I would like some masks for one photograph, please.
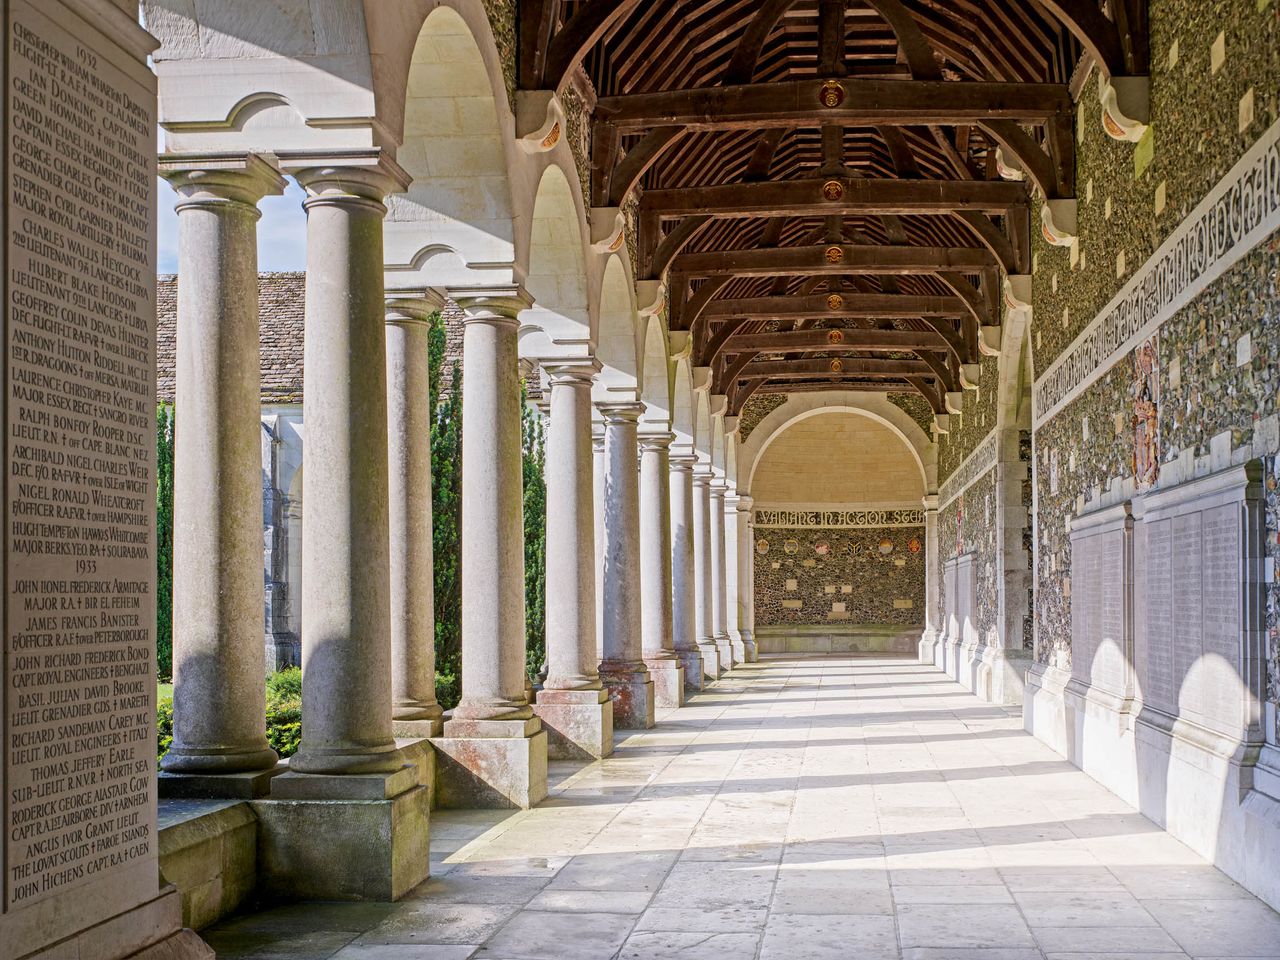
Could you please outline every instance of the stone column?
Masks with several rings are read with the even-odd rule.
[[[671,514],[669,484],[669,448],[674,438],[670,431],[657,434],[644,433],[640,437],[640,549],[643,658],[654,683],[655,704],[677,708],[684,703],[684,670],[673,646],[673,597],[671,543]]]
[[[750,523],[752,498],[746,494],[726,499],[726,505],[729,512],[728,521],[735,533],[733,540],[735,547],[731,554],[735,574],[732,595],[731,632],[733,636],[735,660],[739,662],[756,662],[758,655],[751,625],[751,609],[753,602],[751,562],[754,546]]]
[[[418,738],[440,735],[443,713],[435,695],[435,647],[431,480],[431,426],[433,415],[429,400],[428,365],[429,317],[440,305],[439,299],[422,292],[389,295],[386,304],[386,348],[389,458],[390,586],[393,732],[397,737]]]
[[[604,605],[603,588],[604,584],[603,571],[604,521],[605,509],[605,478],[607,473],[605,457],[605,435],[603,422],[592,421],[592,456],[595,577],[595,632],[597,665],[604,659],[604,629],[603,625]]]
[[[703,687],[703,658],[697,644],[698,639],[694,553],[695,527],[694,516],[693,469],[697,458],[690,453],[682,451],[670,453],[670,511],[671,517],[673,646],[684,668],[684,681],[687,688],[697,690]]]
[[[290,165],[307,195],[307,257],[304,406],[306,430],[303,482],[303,709],[306,720],[299,749],[290,762],[290,773],[273,781],[272,795],[291,798],[351,797],[348,786],[320,786],[297,779],[300,774],[330,775],[331,782],[352,775],[369,775],[371,795],[379,799],[411,788],[417,780],[392,738],[392,673],[389,571],[387,366],[382,246],[383,196],[406,185],[407,175],[385,157],[373,152],[340,160],[304,158]]]
[[[549,756],[559,759],[597,759],[612,753],[613,707],[599,677],[596,643],[597,626],[591,387],[600,365],[595,359],[548,361],[543,364],[550,377],[550,407],[546,446],[546,568],[548,572],[546,598],[546,624],[547,676],[534,708],[547,730]]]
[[[712,635],[719,653],[719,659],[722,671],[731,669],[737,661],[733,658],[732,642],[728,632],[727,578],[726,507],[727,485],[722,477],[716,477],[710,488],[711,558],[711,601]]]
[[[634,402],[610,402],[596,404],[605,421],[605,474],[603,549],[603,629],[604,653],[600,673],[614,705],[614,725],[626,729],[648,728],[654,726],[654,687],[642,657],[640,584],[641,580],[637,454],[637,421],[644,405]]]
[[[919,645],[919,659],[926,663],[937,663],[938,647],[944,635],[940,597],[941,580],[940,549],[938,527],[938,499],[936,495],[924,497],[923,503],[925,526],[924,536],[925,546],[925,625]]]
[[[439,757],[438,802],[444,806],[533,806],[546,795],[547,736],[529,704],[526,692],[520,380],[517,362],[518,313],[532,304],[521,287],[498,290],[450,292],[465,314],[463,351],[462,554],[462,696],[436,745]]]
[[[280,174],[254,154],[232,157],[164,162],[160,170],[178,191],[180,278],[177,323],[176,404],[182,419],[175,450],[174,641],[175,714],[173,744],[161,763],[160,790],[166,796],[254,796],[264,792],[277,758],[266,742],[263,632],[263,552],[256,232],[259,199],[284,188]]]
[[[711,488],[713,476],[709,464],[699,462],[694,468],[693,481],[694,553],[695,609],[697,645],[702,654],[704,677],[710,680],[718,679],[723,671],[713,631]]]

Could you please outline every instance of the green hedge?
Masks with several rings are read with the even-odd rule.
[[[301,736],[301,672],[296,666],[277,672],[266,679],[266,733],[268,742],[282,758],[290,757],[297,751]],[[157,741],[158,757],[163,757],[171,746],[173,735],[173,700],[167,697],[159,700],[157,711]]]

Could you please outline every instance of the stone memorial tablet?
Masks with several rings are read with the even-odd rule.
[[[154,334],[155,82],[144,60],[150,41],[122,7],[81,2],[10,0],[7,4],[5,166],[5,404],[4,875],[0,957],[21,956],[134,910],[151,911],[93,933],[95,956],[131,952],[172,933],[158,889],[155,784],[155,338]]]
[[[1146,577],[1142,613],[1145,627],[1140,633],[1143,648],[1137,657],[1146,663],[1144,698],[1149,704],[1167,713],[1176,713],[1177,705],[1173,681],[1172,637],[1173,633],[1172,538],[1172,520],[1146,520],[1143,525],[1144,533],[1143,560]]]
[[[1198,684],[1186,682],[1192,667],[1200,657],[1202,641],[1201,516],[1197,512],[1174,516],[1173,533],[1174,544],[1172,565],[1173,625],[1172,645],[1175,704],[1179,710],[1197,714],[1201,712],[1202,693]]]

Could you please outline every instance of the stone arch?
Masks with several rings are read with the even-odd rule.
[[[642,378],[641,399],[646,406],[642,418],[642,427],[653,432],[664,432],[672,429],[674,419],[673,406],[673,370],[668,358],[668,348],[663,325],[658,316],[650,314],[642,318],[641,365]]]
[[[593,393],[597,401],[632,401],[640,399],[640,387],[643,377],[641,348],[637,343],[637,321],[632,284],[620,256],[614,255],[609,257],[604,269],[599,296],[598,319],[595,332],[596,354],[602,365]]]
[[[419,17],[395,25],[393,13],[376,4],[377,36],[387,34],[390,64],[386,67],[388,95],[380,99],[380,120],[392,130],[400,143],[396,159],[413,179],[407,192],[389,197],[384,237],[389,287],[506,285],[515,281],[517,208],[512,173],[520,161],[514,139],[514,124],[496,47],[488,22],[478,3],[418,5]]]
[[[712,461],[712,436],[713,424],[710,408],[710,399],[706,389],[694,392],[694,451],[700,464],[705,465],[710,465]]]
[[[900,408],[888,401],[885,397],[874,394],[862,396],[834,391],[830,393],[820,392],[792,395],[787,402],[764,417],[751,433],[739,452],[738,468],[740,480],[745,479],[746,491],[751,490],[756,470],[765,451],[787,428],[804,419],[827,412],[846,412],[865,416],[886,426],[901,439],[910,452],[920,472],[926,495],[936,491],[936,448],[918,424]]]
[[[692,450],[696,443],[696,412],[695,397],[692,387],[692,374],[687,356],[675,360],[673,365],[672,390],[672,429],[675,435],[673,449],[685,454]]]
[[[544,168],[533,203],[528,251],[526,286],[535,304],[521,315],[522,324],[537,328],[544,336],[536,338],[539,350],[558,357],[584,353],[589,348],[591,332],[585,246],[580,216],[568,181],[559,165],[551,164]]]

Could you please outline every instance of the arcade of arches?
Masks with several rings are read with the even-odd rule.
[[[392,958],[931,957],[1280,957],[1280,244],[1280,8],[1274,0],[353,0],[141,0],[52,0],[6,0],[6,575],[1,960],[193,956]],[[446,712],[436,697],[427,321],[443,309],[462,368],[460,700]],[[156,391],[175,402],[172,744],[154,759],[155,465],[150,443]],[[523,380],[546,430],[545,665],[527,676],[521,439]],[[293,181],[306,193],[306,275],[259,274],[258,204]],[[266,741],[264,673],[294,659],[302,663],[302,741],[285,762]],[[155,281],[155,158],[177,196],[178,274]]]

